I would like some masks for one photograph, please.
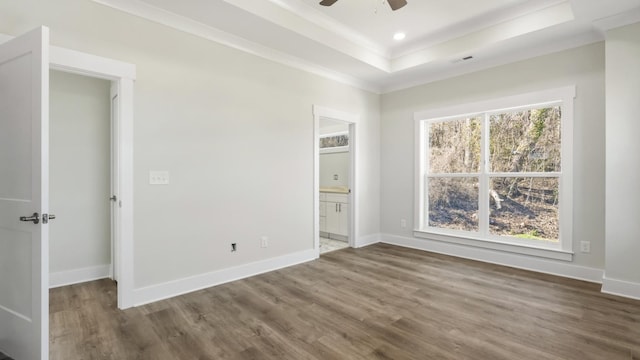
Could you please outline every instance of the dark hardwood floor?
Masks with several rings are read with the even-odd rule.
[[[323,255],[320,260],[284,269],[124,311],[116,310],[115,287],[111,281],[103,280],[51,290],[51,360],[94,359],[497,359],[640,359],[640,301],[601,294],[599,285],[387,245],[378,244],[361,249],[346,249]]]

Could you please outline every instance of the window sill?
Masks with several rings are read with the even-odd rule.
[[[481,240],[473,238],[433,232],[430,231],[414,230],[414,237],[450,243],[455,244],[475,247],[494,250],[551,259],[571,262],[573,259],[573,252],[563,251],[563,250],[506,243],[489,240]]]

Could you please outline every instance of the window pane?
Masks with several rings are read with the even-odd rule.
[[[559,223],[558,212],[559,190],[557,178],[493,178],[489,181],[491,185],[490,194],[490,233],[496,235],[509,236],[544,241],[559,242]]]
[[[560,106],[497,114],[490,116],[490,163],[492,172],[559,172],[561,163],[561,110]]]
[[[428,183],[428,226],[449,229],[472,231],[478,231],[478,178],[429,178]]]
[[[458,173],[478,173],[480,166],[480,146],[481,126],[480,117],[462,119],[432,123],[428,124],[429,136],[429,172],[433,174]]]

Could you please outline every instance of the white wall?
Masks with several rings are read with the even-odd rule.
[[[605,120],[604,85],[604,43],[599,43],[486,70],[405,90],[383,95],[382,100],[382,139],[381,172],[382,184],[381,207],[382,233],[412,239],[414,212],[414,112],[429,109],[571,85],[576,85],[574,137],[574,249],[575,253],[574,264],[600,269],[604,269],[604,234],[605,144],[604,140]],[[579,240],[591,241],[591,254],[583,254],[579,252]],[[407,229],[401,229],[401,219],[407,219]]]
[[[330,153],[320,154],[319,170],[320,174],[319,179],[320,187],[345,186],[349,186],[349,163],[350,157],[349,152],[341,152],[337,153]],[[338,180],[334,180],[334,175],[338,175]]]
[[[57,218],[50,223],[50,272],[55,273],[86,268],[109,265],[111,261],[110,218],[109,196],[110,188],[110,81],[91,78],[54,71],[51,71],[50,80],[50,208]]]
[[[636,297],[640,297],[640,262],[638,258],[640,251],[640,200],[637,195],[640,182],[640,163],[638,159],[640,146],[640,22],[636,24],[609,31],[606,37],[606,102],[607,106],[606,139],[606,275],[608,279],[635,283]]]
[[[321,135],[337,133],[342,132],[348,132],[349,128],[349,125],[345,123],[339,124],[335,124],[331,125],[331,123],[327,122],[330,120],[322,119],[321,118],[320,125],[319,134]]]
[[[313,104],[359,114],[362,120],[358,130],[358,170],[360,174],[358,206],[360,210],[359,235],[365,236],[379,233],[379,169],[380,96],[329,80],[214,43],[84,0],[37,1],[38,0],[0,2],[0,32],[16,36],[42,24],[50,26],[52,44],[137,64],[137,79],[135,83],[134,166],[135,287],[140,288],[307,250],[313,249]],[[169,170],[171,182],[169,186],[149,186],[148,170]],[[269,236],[269,248],[260,248],[261,235]],[[238,243],[238,251],[232,254],[229,247],[232,242]]]

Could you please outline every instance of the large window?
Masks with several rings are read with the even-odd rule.
[[[574,88],[564,88],[425,112],[416,114],[418,136],[417,159],[417,235],[445,235],[438,240],[466,239],[475,241],[477,245],[527,253],[526,247],[568,253],[571,249],[571,144]]]

